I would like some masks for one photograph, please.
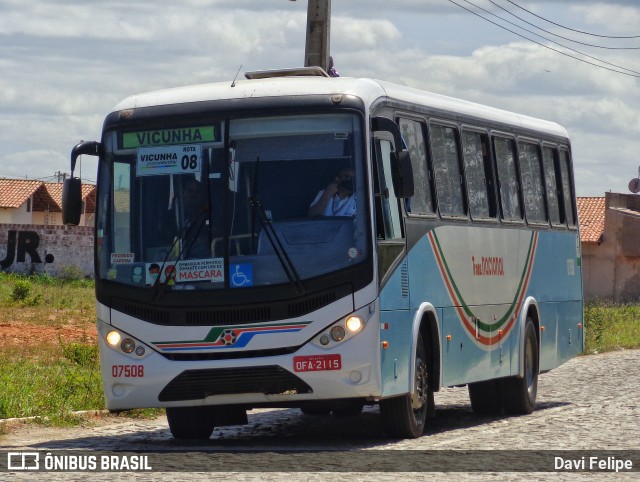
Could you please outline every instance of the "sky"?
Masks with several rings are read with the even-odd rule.
[[[636,0],[392,0],[332,0],[331,52],[341,76],[377,78],[557,122],[567,128],[572,141],[577,196],[603,196],[606,191],[628,193],[628,182],[640,174],[640,3]],[[99,140],[104,118],[120,100],[135,93],[199,83],[231,80],[239,72],[303,66],[307,0],[136,0],[1,0],[0,5],[0,177],[54,179],[57,172],[69,172],[69,151],[79,140]],[[81,178],[90,183],[96,180],[96,160],[83,155]]]

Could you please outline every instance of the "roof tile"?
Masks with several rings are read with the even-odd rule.
[[[581,242],[588,243],[599,243],[602,238],[604,230],[605,212],[605,197],[577,197],[577,203]]]
[[[0,208],[18,208],[23,204],[42,186],[43,182],[38,180],[6,179],[0,179]]]

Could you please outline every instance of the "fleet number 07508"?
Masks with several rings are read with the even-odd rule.
[[[117,378],[137,378],[144,377],[144,365],[112,365],[112,377]]]

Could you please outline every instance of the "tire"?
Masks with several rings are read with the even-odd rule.
[[[498,380],[490,380],[486,381],[473,383],[468,384],[469,395],[473,412],[477,414],[486,415],[491,415],[500,414],[503,408],[502,399]]]
[[[400,438],[417,438],[423,434],[429,406],[429,383],[426,352],[421,335],[418,336],[415,360],[415,385],[413,393],[387,399],[380,400],[380,412],[385,429],[390,436]]]
[[[166,412],[167,418],[170,430],[175,439],[194,439],[205,440],[210,438],[214,428],[214,407],[210,406],[199,406],[195,407],[167,407]]]
[[[510,377],[502,380],[502,385],[501,389],[504,408],[506,413],[512,415],[523,415],[532,413],[534,407],[537,394],[537,390],[539,367],[539,357],[538,342],[535,325],[530,317],[527,317],[525,328],[524,353],[523,355],[524,371],[524,375],[522,378],[516,377]]]

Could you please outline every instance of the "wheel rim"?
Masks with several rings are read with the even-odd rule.
[[[525,356],[526,357],[525,364],[525,374],[527,386],[527,391],[530,399],[532,400],[535,398],[536,390],[536,372],[534,346],[533,341],[530,336],[527,341],[527,348]]]
[[[416,361],[415,386],[414,390],[411,396],[411,406],[414,412],[420,412],[427,403],[427,375],[426,364],[419,357]]]

